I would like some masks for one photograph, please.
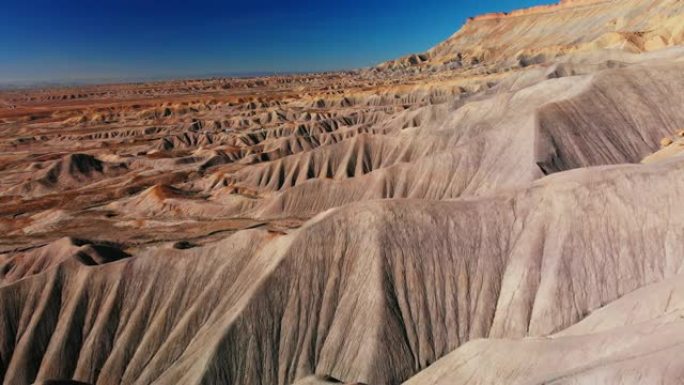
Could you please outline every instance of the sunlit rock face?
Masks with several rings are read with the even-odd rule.
[[[676,0],[568,1],[556,5],[472,18],[452,37],[428,51],[356,71],[244,79],[211,79],[0,92],[0,376],[2,384],[158,384],[413,384],[678,384],[684,373],[684,288],[681,275],[684,258],[684,108],[684,2]]]

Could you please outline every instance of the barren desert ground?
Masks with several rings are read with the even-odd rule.
[[[7,385],[43,384],[140,385],[321,385],[334,383],[380,385],[683,384],[684,361],[684,0],[565,0],[559,4],[472,18],[453,36],[428,51],[348,72],[245,78],[223,78],[0,91],[0,383]]]

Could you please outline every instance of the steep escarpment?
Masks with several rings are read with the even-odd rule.
[[[585,53],[602,49],[631,52],[635,53],[653,51],[683,43],[682,11],[684,6],[679,1],[663,0],[648,2],[637,0],[616,1],[603,0],[563,1],[558,5],[542,6],[505,13],[497,13],[478,16],[469,19],[463,28],[443,42],[422,54],[383,63],[380,68],[384,69],[415,68],[416,72],[433,68],[471,70],[484,66],[488,68],[526,66],[543,63],[556,58]]]

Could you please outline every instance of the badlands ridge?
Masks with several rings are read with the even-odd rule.
[[[684,0],[568,0],[556,5],[472,18],[460,31],[430,50],[357,71],[263,78],[192,80],[0,92],[0,379],[3,384],[191,385],[244,384],[318,385],[339,383],[376,385],[595,384],[677,384],[684,376],[684,45]]]

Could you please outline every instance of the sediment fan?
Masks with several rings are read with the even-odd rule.
[[[347,383],[433,385],[460,384],[612,384],[679,383],[684,374],[684,287],[681,276],[684,259],[684,108],[684,2],[679,0],[565,1],[558,5],[472,18],[459,32],[429,51],[358,71],[278,77],[194,80],[0,93],[0,120],[0,376],[3,384],[298,384]]]

